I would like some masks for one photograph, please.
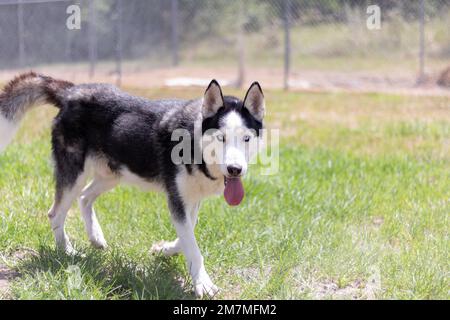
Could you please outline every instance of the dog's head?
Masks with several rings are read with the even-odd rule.
[[[254,82],[248,90],[243,100],[230,96],[223,96],[222,91],[217,81],[212,80],[205,92],[203,101],[202,110],[203,153],[205,161],[209,164],[215,165],[219,172],[225,177],[225,198],[230,205],[239,205],[244,195],[241,179],[247,172],[249,160],[257,153],[262,132],[265,109],[264,95],[258,82]]]

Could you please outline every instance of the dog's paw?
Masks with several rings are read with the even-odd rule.
[[[85,257],[85,255],[77,250],[69,243],[69,244],[64,245],[66,246],[57,245],[57,250],[61,252],[62,252],[68,256],[73,257]]]
[[[69,245],[62,249],[66,255],[71,256],[77,256],[81,254],[77,251],[77,250],[72,247],[72,245]]]
[[[56,238],[56,248],[58,252],[61,252],[69,256],[75,256],[79,255],[78,251],[74,249],[68,237],[64,234],[63,236],[59,237]]]
[[[98,249],[107,249],[108,246],[106,240],[102,237],[92,237],[90,240],[91,245],[95,248]]]
[[[165,241],[162,240],[162,241],[157,242],[152,245],[150,249],[150,253],[153,254],[158,254],[163,252],[164,246],[163,246]]]
[[[219,289],[216,285],[214,285],[207,273],[202,273],[198,278],[194,280],[194,288],[195,294],[198,298],[202,298],[205,296],[212,298],[218,293]]]
[[[153,244],[150,250],[151,254],[163,254],[167,256],[171,256],[177,254],[181,252],[181,248],[179,247],[178,242],[177,240],[171,241],[165,241],[163,240]]]

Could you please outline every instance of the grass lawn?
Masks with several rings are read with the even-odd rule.
[[[449,298],[450,130],[450,98],[411,97],[373,94],[351,94],[285,93],[281,91],[267,91],[268,127],[281,129],[279,174],[261,177],[257,167],[252,168],[245,180],[246,198],[238,208],[230,208],[221,197],[204,200],[196,233],[209,273],[222,290],[217,298],[246,299],[280,299],[349,298],[410,299]],[[152,242],[175,237],[163,195],[146,193],[131,187],[118,187],[96,201],[96,210],[110,248],[103,252],[90,248],[77,206],[72,207],[66,228],[75,246],[85,255],[72,257],[56,252],[47,214],[53,198],[53,187],[49,132],[55,109],[43,106],[28,114],[16,139],[0,157],[0,263],[18,273],[5,296],[16,299],[156,299],[194,298],[183,256],[168,258],[149,255]],[[193,97],[201,95],[203,89],[165,90],[134,91],[151,98],[168,96]]]

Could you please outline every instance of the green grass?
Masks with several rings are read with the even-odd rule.
[[[245,180],[246,196],[242,205],[236,208],[228,207],[222,197],[207,199],[202,205],[199,224],[196,231],[207,269],[218,286],[222,288],[218,298],[305,299],[324,298],[449,299],[449,283],[450,143],[450,102],[448,98],[413,97],[372,94],[344,94],[290,93],[267,91],[268,127],[281,129],[279,174],[261,177],[258,168],[252,168]],[[67,225],[68,233],[83,256],[69,257],[56,251],[46,214],[52,202],[53,190],[49,132],[55,110],[45,107],[33,110],[26,118],[15,141],[0,157],[0,260],[21,274],[13,280],[8,297],[18,299],[154,299],[193,298],[190,281],[182,256],[167,258],[148,255],[152,242],[175,237],[163,196],[120,186],[96,201],[96,210],[110,248],[103,253],[90,248],[76,206],[70,211]],[[152,98],[169,96],[190,97],[201,95],[201,90],[191,89],[176,90],[157,89],[135,92]]]

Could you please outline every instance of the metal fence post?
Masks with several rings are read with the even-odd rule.
[[[116,17],[115,22],[116,36],[116,46],[115,50],[116,62],[116,77],[117,75],[116,84],[118,86],[120,86],[122,82],[122,54],[123,56],[122,49],[122,0],[116,0],[116,6],[115,11]]]
[[[89,1],[88,4],[88,12],[89,26],[88,30],[89,34],[89,62],[90,60],[89,77],[92,78],[94,77],[97,57],[97,50],[96,27],[96,15],[94,1]]]
[[[171,33],[172,37],[171,42],[172,48],[172,66],[176,66],[179,64],[178,45],[178,39],[179,41],[178,32],[178,0],[171,0]]]
[[[420,83],[424,81],[425,79],[425,25],[425,0],[420,0],[419,11],[420,28],[419,51],[419,77],[417,82]]]
[[[240,1],[238,7],[239,12],[238,15],[237,47],[238,61],[238,74],[236,82],[236,88],[240,88],[244,85],[245,77],[245,43],[244,36],[245,30],[244,21],[245,19],[244,14],[245,10],[243,1]]]
[[[291,53],[290,30],[290,0],[284,0],[283,5],[284,34],[285,38],[284,43],[285,46],[284,51],[284,89],[287,90],[289,89],[289,81],[291,58]]]
[[[23,5],[22,0],[19,0],[17,4],[17,22],[18,26],[17,33],[18,31],[19,57],[19,66],[24,68],[25,64],[25,51],[24,30]]]

